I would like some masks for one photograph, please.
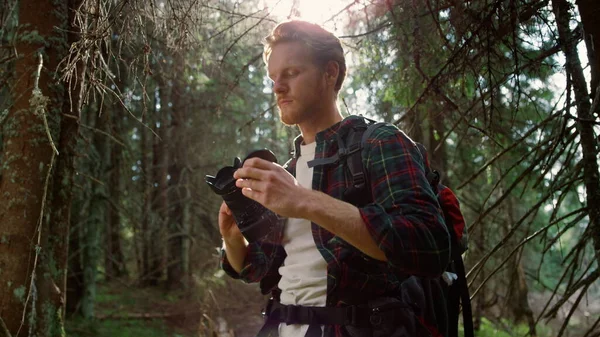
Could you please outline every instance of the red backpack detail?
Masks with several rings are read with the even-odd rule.
[[[467,249],[468,239],[467,230],[464,217],[460,209],[460,205],[458,199],[453,191],[446,186],[440,183],[438,186],[438,200],[443,211],[445,219],[448,225],[451,225],[454,229],[451,234],[456,236],[452,240],[455,246],[454,248],[453,254],[462,255]]]

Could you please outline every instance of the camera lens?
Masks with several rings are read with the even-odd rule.
[[[280,219],[278,215],[263,206],[259,203],[244,196],[239,188],[235,184],[236,179],[233,176],[234,172],[244,165],[236,156],[232,166],[228,166],[221,168],[215,176],[206,175],[205,181],[215,193],[221,196],[231,211],[241,232],[250,243],[265,238],[280,223]],[[250,153],[244,160],[256,157],[273,162],[277,162],[275,155],[270,151],[266,149],[262,149]]]

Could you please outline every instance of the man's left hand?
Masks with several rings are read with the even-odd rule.
[[[258,202],[267,208],[281,216],[294,218],[301,217],[300,212],[300,201],[304,198],[303,194],[308,190],[299,185],[296,179],[280,165],[258,158],[250,158],[244,162],[243,167],[237,170],[233,177],[237,179],[236,186],[242,189],[242,193],[247,197]]]

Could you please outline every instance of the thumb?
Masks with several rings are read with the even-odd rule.
[[[232,215],[232,213],[230,209],[225,202],[223,202],[222,209],[223,210],[225,214],[230,215]]]

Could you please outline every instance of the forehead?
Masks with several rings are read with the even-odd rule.
[[[271,74],[292,66],[296,66],[313,65],[313,58],[308,48],[300,42],[283,42],[275,45],[272,49],[267,65],[268,72]]]

